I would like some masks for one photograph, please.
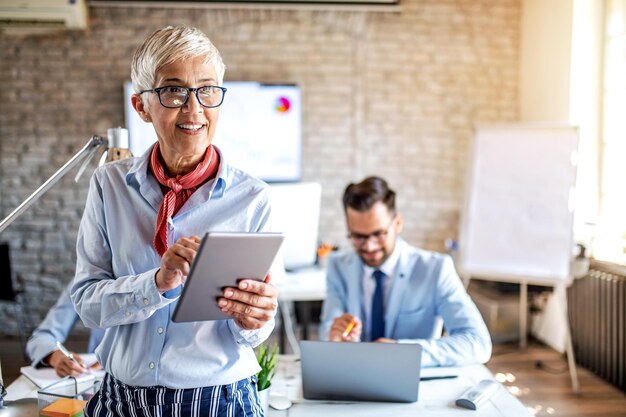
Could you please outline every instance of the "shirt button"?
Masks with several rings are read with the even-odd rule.
[[[148,305],[149,304],[149,300],[146,298],[144,298],[143,301],[144,305]]]
[[[162,327],[159,327],[157,331],[158,331],[159,334],[162,334],[164,330]]]
[[[127,315],[125,316],[130,316],[131,314],[131,312],[127,310],[125,314]]]
[[[150,362],[149,364],[149,368],[152,369],[156,368],[155,367],[155,363],[154,362]]]

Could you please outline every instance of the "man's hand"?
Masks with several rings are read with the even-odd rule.
[[[160,268],[155,277],[156,285],[161,294],[169,290],[176,288],[185,282],[190,270],[191,263],[195,257],[201,241],[200,236],[192,236],[178,239],[162,256]]]
[[[263,282],[248,279],[244,279],[239,282],[237,288],[233,288],[229,287],[223,290],[223,298],[218,299],[218,305],[222,312],[233,317],[238,325],[246,330],[258,329],[273,318],[276,312],[278,304],[278,291],[271,283],[271,275],[268,274]]]
[[[386,338],[379,338],[375,340],[375,342],[382,343],[396,343],[398,342],[394,339]]]
[[[355,342],[359,341],[362,330],[362,324],[360,319],[356,316],[346,313],[345,313],[334,320],[329,333],[329,340],[337,342]],[[352,328],[348,330],[351,326]]]
[[[73,376],[77,376],[87,371],[84,364],[84,360],[77,354],[73,353],[74,358],[78,363],[78,364],[64,354],[59,350],[55,350],[43,361],[54,368],[58,376],[63,377],[70,375]]]

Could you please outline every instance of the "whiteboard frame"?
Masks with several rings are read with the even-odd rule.
[[[523,275],[515,273],[502,273],[475,269],[471,270],[466,269],[466,253],[464,249],[468,247],[469,216],[471,201],[471,193],[474,180],[475,165],[477,149],[476,138],[479,129],[571,129],[576,135],[576,143],[573,149],[573,153],[578,152],[579,142],[579,133],[577,127],[566,124],[537,124],[514,124],[480,125],[476,126],[472,137],[470,154],[471,160],[468,164],[465,188],[465,195],[459,231],[459,261],[456,266],[467,288],[470,279],[476,279],[501,282],[516,283],[520,284],[520,302],[519,306],[520,328],[520,348],[525,349],[527,345],[528,284],[540,285],[552,287],[561,305],[560,312],[566,325],[565,334],[565,346],[573,393],[580,394],[580,385],[578,379],[567,308],[568,304],[566,287],[573,281],[570,267],[568,277],[564,279],[560,277]],[[570,210],[570,225],[569,229],[571,246],[574,242],[574,208],[572,204],[578,172],[577,167],[574,163],[574,176],[569,198]]]
[[[566,278],[558,276],[543,276],[528,274],[494,272],[494,271],[467,268],[467,251],[470,226],[469,215],[472,202],[472,189],[475,179],[475,166],[478,152],[477,139],[478,131],[489,129],[521,131],[519,130],[569,130],[577,136],[573,152],[577,152],[579,141],[577,127],[563,123],[512,123],[508,124],[487,124],[475,126],[471,141],[470,160],[468,164],[465,188],[465,194],[459,232],[459,261],[457,265],[460,274],[467,283],[471,277],[494,281],[503,282],[519,283],[523,282],[537,285],[554,286],[560,283],[572,283],[571,270]],[[570,247],[574,242],[574,210],[571,206],[569,235]],[[574,173],[573,186],[575,186],[578,170],[574,163]],[[570,191],[570,202],[572,202],[574,187]]]

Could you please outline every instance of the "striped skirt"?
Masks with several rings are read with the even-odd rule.
[[[260,405],[256,385],[256,375],[228,385],[215,386],[187,389],[174,389],[163,387],[136,387],[127,385],[106,374],[99,391],[89,401],[85,409],[85,417],[210,417],[214,416],[239,417],[263,417],[263,411]]]

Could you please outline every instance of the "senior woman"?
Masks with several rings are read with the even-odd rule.
[[[252,348],[267,338],[273,329],[277,302],[277,290],[271,285],[269,276],[262,282],[244,280],[235,288],[226,289],[217,304],[233,319],[207,322],[173,323],[171,317],[200,241],[199,236],[210,230],[258,232],[271,230],[267,184],[228,165],[227,156],[211,145],[225,91],[221,86],[225,67],[218,51],[202,31],[188,27],[168,27],[156,31],[143,42],[132,58],[133,106],[142,119],[153,124],[159,140],[142,157],[121,160],[101,166],[93,175],[77,241],[77,268],[71,298],[83,322],[91,328],[106,328],[106,334],[96,353],[107,373],[100,390],[87,404],[85,416],[249,416],[262,415],[258,400],[255,375],[259,368]]]

